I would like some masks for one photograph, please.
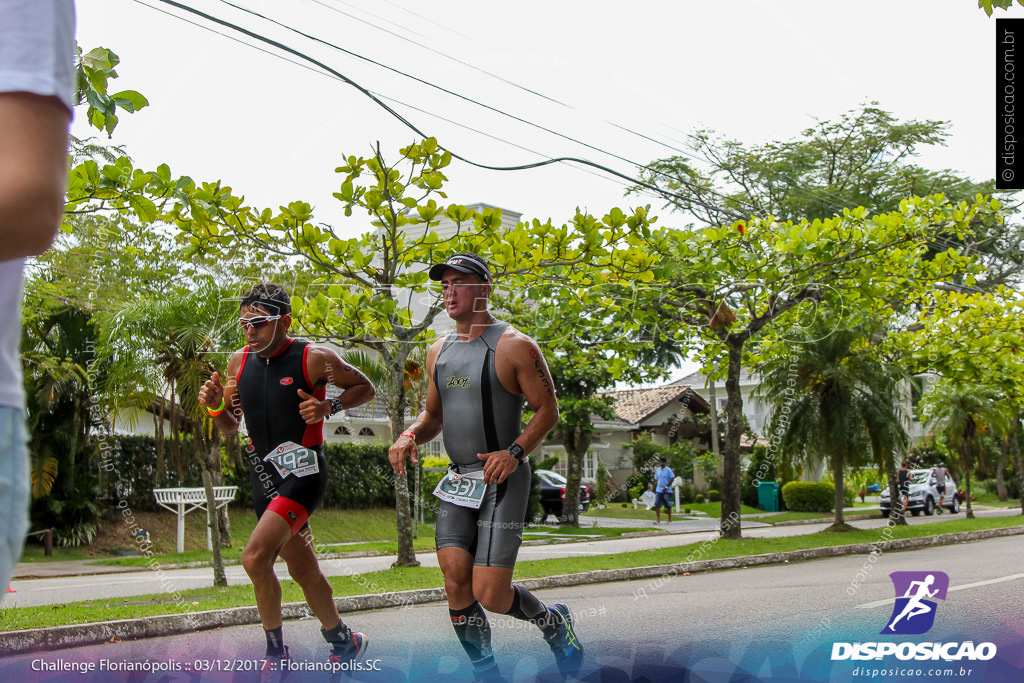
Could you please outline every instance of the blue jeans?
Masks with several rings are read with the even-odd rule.
[[[14,567],[21,555],[24,541],[29,525],[28,511],[30,488],[30,480],[27,435],[24,412],[12,406],[0,406],[0,600],[10,579]]]

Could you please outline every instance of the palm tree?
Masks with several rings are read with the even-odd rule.
[[[964,474],[966,498],[966,518],[974,518],[971,502],[971,472],[981,452],[984,435],[990,431],[1008,436],[1013,430],[1013,420],[1008,413],[1009,408],[998,400],[1001,395],[992,389],[943,379],[933,385],[921,401],[921,410],[926,419],[926,425],[933,434],[940,433],[944,436],[948,447],[956,456],[960,467]]]
[[[232,351],[241,346],[241,335],[237,323],[237,299],[227,292],[211,285],[174,296],[144,298],[119,307],[103,316],[100,356],[110,364],[104,393],[112,419],[132,407],[136,412],[128,419],[137,419],[141,410],[156,416],[159,479],[165,468],[162,447],[162,426],[165,419],[169,422],[171,456],[180,478],[191,462],[199,462],[207,498],[207,507],[214,522],[211,526],[215,585],[227,585],[220,553],[222,537],[229,542],[226,526],[213,498],[213,484],[222,480],[219,433],[197,399],[199,389],[215,370],[223,374]]]
[[[793,339],[773,345],[759,371],[763,379],[757,393],[771,406],[770,433],[776,437],[783,453],[796,464],[830,461],[835,488],[835,520],[830,530],[852,529],[843,520],[843,483],[846,466],[865,464],[871,457],[891,460],[893,453],[905,447],[907,439],[897,388],[903,376],[901,370],[879,358],[870,341],[878,326],[869,321],[837,327],[833,319],[821,318]]]
[[[95,532],[99,509],[95,502],[95,482],[88,459],[95,449],[89,437],[95,423],[90,411],[92,404],[89,368],[95,336],[88,312],[71,305],[52,306],[44,304],[40,308],[25,312],[22,357],[26,402],[33,504],[33,520],[54,529],[59,544],[75,546],[90,543]]]

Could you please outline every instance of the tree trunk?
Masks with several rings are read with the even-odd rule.
[[[155,413],[154,422],[155,445],[157,462],[156,480],[159,485],[163,485],[165,481],[166,468],[165,467],[165,444],[163,411],[161,410]]]
[[[720,525],[721,537],[728,539],[738,539],[742,537],[740,518],[741,504],[740,482],[741,478],[740,465],[740,441],[743,431],[742,408],[742,399],[739,384],[742,367],[742,342],[730,338],[726,340],[728,351],[728,370],[726,384],[727,404],[726,408],[727,424],[723,462],[722,499]]]
[[[396,560],[392,566],[420,566],[415,557],[409,487],[407,474],[399,475],[395,474],[396,496],[396,524],[398,540],[398,551]],[[397,358],[388,358],[386,361],[391,371],[388,401],[393,442],[405,429],[405,412],[406,404],[404,382],[404,366],[405,354],[399,354]]]
[[[845,524],[844,513],[844,461],[841,455],[834,453],[831,459],[833,479],[835,486],[835,503],[834,526],[841,527]]]
[[[712,452],[717,456],[721,457],[721,449],[719,441],[719,428],[718,411],[716,391],[716,380],[709,378],[709,396],[710,412],[711,442]]]
[[[214,428],[213,437],[213,462],[211,466],[212,482],[214,486],[224,486],[224,479],[223,462],[221,456],[221,450],[223,442],[220,436],[220,432]],[[221,543],[221,548],[232,548],[232,541],[230,533],[230,525],[228,513],[228,504],[217,510],[217,519],[219,528]]]
[[[206,496],[206,505],[208,512],[208,524],[211,536],[212,556],[215,586],[228,586],[221,553],[221,534],[217,504],[215,499],[212,469],[213,464],[219,459],[219,449],[217,443],[211,438],[206,444],[205,452],[200,458],[202,478]]]
[[[1020,497],[1022,515],[1024,515],[1024,462],[1021,455],[1020,440],[1022,436],[1022,427],[1020,419],[1020,415],[1018,415],[1015,421],[1015,428],[1011,437],[1010,446],[1015,469]]]
[[[969,456],[970,443],[968,442],[963,445],[963,453],[962,462],[964,465],[965,479],[966,485],[965,489],[966,493],[966,509],[965,518],[972,519],[975,517],[972,506],[971,485],[971,464]]]
[[[583,460],[592,442],[592,436],[581,426],[577,425],[567,430],[564,446],[567,458],[566,489],[561,516],[558,518],[561,524],[569,526],[579,526],[580,489]]]
[[[1002,503],[1008,501],[1008,494],[1005,482],[1004,471],[1008,457],[1009,443],[1011,437],[1008,437],[1003,440],[1000,456],[997,467],[996,476],[997,496]]]
[[[898,480],[896,470],[896,460],[891,458],[886,463],[886,473],[890,495],[890,509],[889,520],[892,525],[897,525],[908,526],[905,513],[902,510],[902,498],[899,493]]]

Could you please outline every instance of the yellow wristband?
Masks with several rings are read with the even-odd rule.
[[[221,403],[219,407],[215,409],[211,409],[207,407],[207,411],[211,417],[215,417],[223,412],[226,406],[224,397],[222,397]]]

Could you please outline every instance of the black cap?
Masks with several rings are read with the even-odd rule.
[[[444,271],[449,268],[465,273],[478,275],[487,282],[491,282],[491,276],[488,264],[483,258],[474,254],[461,253],[450,256],[445,262],[434,264],[429,271],[430,280],[440,281]]]

